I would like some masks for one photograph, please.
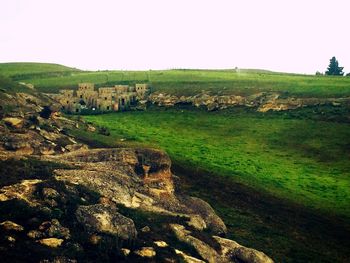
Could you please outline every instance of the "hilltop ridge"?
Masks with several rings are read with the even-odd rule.
[[[69,68],[58,69],[60,70],[45,68],[41,71],[36,68],[35,70],[28,69],[22,73],[20,69],[21,62],[13,65],[12,78],[14,80],[33,84],[39,92],[56,93],[65,88],[75,88],[79,83],[88,82],[95,83],[97,87],[102,86],[113,86],[117,84],[122,84],[133,85],[136,83],[146,83],[153,87],[153,91],[165,92],[172,95],[183,96],[192,96],[197,94],[204,90],[217,94],[228,95],[250,95],[261,92],[278,92],[299,97],[316,97],[320,98],[333,97],[342,97],[347,96],[350,92],[350,77],[345,77],[323,76],[305,75],[273,72],[262,70],[249,70],[245,69],[231,70],[183,70],[179,69],[169,70],[125,71],[118,70],[102,71],[82,71]],[[11,74],[1,70],[5,64],[0,64],[0,74]]]

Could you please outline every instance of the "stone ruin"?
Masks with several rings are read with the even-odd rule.
[[[149,88],[148,84],[136,84],[135,86],[123,85],[116,85],[113,87],[101,87],[96,90],[93,83],[80,83],[77,90],[60,90],[59,94],[56,94],[52,97],[61,104],[63,111],[70,113],[78,114],[85,111],[107,112],[127,110],[136,105],[138,100],[144,99],[149,93]]]

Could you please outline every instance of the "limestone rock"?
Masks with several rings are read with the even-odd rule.
[[[40,153],[43,155],[50,155],[55,154],[55,150],[54,147],[53,147],[49,145],[44,145],[46,146],[41,146],[40,149]]]
[[[24,230],[24,228],[20,225],[8,220],[6,221],[5,221],[1,223],[0,224],[0,225],[4,230],[9,231],[14,231],[19,232]]]
[[[43,233],[37,230],[32,230],[28,232],[27,235],[29,238],[34,239],[38,239],[43,237]]]
[[[76,151],[89,149],[88,148],[86,145],[82,144],[72,144],[65,146],[65,149],[71,152]]]
[[[168,244],[164,241],[154,241],[153,243],[157,246],[162,248],[167,247],[168,247]]]
[[[107,207],[100,204],[95,205],[85,206],[79,206],[76,212],[76,217],[78,221],[86,227],[89,231],[101,233],[105,233],[115,235],[123,239],[127,239],[132,240],[136,238],[137,232],[133,221],[117,212],[115,208],[111,207]]]
[[[95,132],[96,130],[97,129],[93,126],[88,124],[87,127],[87,131],[91,132]]]
[[[2,120],[6,123],[5,124],[15,128],[21,128],[23,124],[23,118],[9,117],[5,118]]]
[[[213,209],[209,204],[202,200],[198,198],[192,197],[188,197],[190,198],[185,198],[183,201],[193,212],[194,213],[198,215],[203,219],[205,223],[205,225],[201,221],[200,221],[199,217],[194,217],[190,220],[189,224],[193,226],[197,226],[199,229],[202,227],[204,228],[205,226],[209,228],[213,233],[220,234],[224,234],[228,231],[227,230],[226,226],[220,217],[218,217]]]
[[[59,194],[55,189],[46,187],[42,189],[42,194],[44,198],[53,199],[58,198],[59,196]]]
[[[205,261],[198,259],[194,257],[190,256],[183,252],[177,249],[175,249],[175,253],[180,256],[181,256],[184,261],[184,262],[189,263],[205,263]]]
[[[64,240],[63,239],[53,238],[44,238],[46,239],[42,239],[38,241],[41,244],[52,248],[56,248],[62,245],[62,244]]]
[[[63,227],[57,219],[53,219],[50,221],[46,221],[42,223],[39,227],[39,229],[43,234],[44,236],[49,237],[54,237],[58,238],[69,239],[70,237],[70,232],[68,228]]]
[[[273,260],[266,255],[262,252],[254,249],[245,247],[232,240],[227,239],[216,236],[212,237],[218,242],[221,248],[222,254],[227,261],[230,261],[246,263],[273,263]]]
[[[127,257],[130,253],[131,252],[130,249],[125,248],[121,248],[120,250],[122,255],[125,257]]]
[[[156,253],[153,247],[142,247],[141,249],[134,251],[135,254],[140,256],[141,257],[147,258],[151,258],[155,256],[156,254]]]
[[[176,237],[179,241],[184,242],[193,247],[198,253],[201,257],[210,263],[215,263],[224,262],[217,252],[211,247],[207,244],[199,239],[192,236],[190,231],[186,230],[184,226],[176,224],[170,224],[170,228],[174,233]]]
[[[150,227],[148,226],[146,226],[140,229],[140,231],[144,233],[147,233],[151,231]]]
[[[45,139],[49,141],[53,141],[53,142],[59,139],[62,135],[58,133],[54,132],[50,132],[43,129],[42,128],[39,132],[40,135]]]
[[[12,185],[6,186],[0,189],[0,201],[6,201],[14,199],[17,199],[22,200],[26,202],[30,205],[32,206],[36,206],[37,204],[33,195],[36,190],[36,185],[42,182],[43,181],[38,179],[35,179],[31,180],[24,180],[20,183]]]
[[[16,239],[14,237],[10,236],[6,236],[5,238],[8,242],[13,243],[17,242],[16,241]]]
[[[79,169],[63,170],[59,169],[55,171],[56,179],[82,185],[98,193],[102,196],[107,196],[114,202],[118,204],[122,204],[128,207],[137,208],[139,207],[146,210],[156,211],[165,210],[163,208],[155,206],[155,200],[159,201],[159,205],[169,199],[174,198],[174,186],[170,169],[171,163],[169,157],[162,151],[151,149],[127,149],[119,148],[117,149],[103,149],[83,150],[64,154],[59,157],[69,163],[79,164]]]
[[[204,220],[201,216],[197,215],[190,215],[190,219],[188,223],[187,224],[192,227],[200,231],[201,231],[207,228],[206,222]]]

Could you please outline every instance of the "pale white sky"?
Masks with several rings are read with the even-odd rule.
[[[49,62],[58,63],[83,69],[151,69],[186,68],[258,68],[301,73],[314,73],[318,70],[325,71],[331,57],[336,56],[345,72],[350,72],[350,38],[349,34],[350,16],[350,0],[344,0],[168,0],[0,0],[0,62],[26,61]]]

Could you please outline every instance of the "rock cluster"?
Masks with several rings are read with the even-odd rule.
[[[203,107],[210,111],[226,109],[226,108],[238,106],[243,106],[252,108],[256,108],[258,112],[277,111],[290,110],[308,106],[330,104],[328,105],[339,106],[342,104],[350,102],[350,98],[329,98],[325,99],[317,98],[300,98],[289,96],[285,98],[282,94],[275,92],[261,92],[256,94],[244,96],[238,95],[211,95],[210,92],[205,92],[192,96],[178,96],[161,92],[156,92],[151,94],[148,98],[149,103],[164,107],[172,107],[176,105],[192,105],[196,107]],[[145,109],[143,101],[143,105],[142,109]]]
[[[66,135],[65,129],[74,127],[76,123],[68,119],[61,116],[58,111],[58,106],[47,98],[41,95],[38,97],[24,93],[19,93],[8,95],[7,99],[1,101],[3,106],[0,110],[2,117],[0,124],[1,137],[0,138],[0,149],[6,150],[6,156],[13,155],[11,156],[33,155],[45,155],[60,154],[64,152],[71,151],[86,147],[85,145],[77,143],[73,137]],[[13,108],[13,110],[8,111],[4,111],[4,107]],[[46,103],[50,104],[50,106],[39,106]]]

